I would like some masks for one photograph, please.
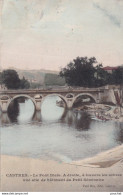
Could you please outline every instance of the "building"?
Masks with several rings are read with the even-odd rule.
[[[104,70],[111,74],[114,72],[112,71],[116,71],[114,70],[118,69],[119,66],[114,67],[108,66],[102,68],[104,69]]]

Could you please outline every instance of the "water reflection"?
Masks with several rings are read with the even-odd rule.
[[[92,120],[91,119],[90,115],[89,114],[85,112],[80,112],[82,113],[78,112],[75,112],[71,110],[66,110],[63,116],[61,117],[60,122],[64,124],[68,124],[68,126],[71,126],[79,131],[81,131],[85,130],[85,131],[90,129],[90,125]]]
[[[49,122],[49,123],[53,122],[57,122],[62,116],[64,113],[65,109],[62,107],[60,107],[56,106],[56,101],[58,101],[62,99],[56,96],[49,96],[45,98],[42,104],[41,108],[41,112],[42,120],[45,122]]]
[[[63,125],[66,124],[70,127],[72,127],[80,131],[85,130],[89,130],[91,122],[91,120],[90,115],[84,112],[80,113],[78,112],[74,112],[71,110],[64,109],[64,111],[59,113],[59,118],[55,115],[51,118],[49,118],[49,121],[56,122],[63,124]],[[23,106],[16,100],[10,106],[8,110],[8,113],[2,113],[0,119],[2,125],[8,124],[15,123],[19,124],[21,122],[20,120],[25,112],[21,112]],[[36,112],[32,113],[32,117],[26,117],[27,121],[31,123],[35,122],[39,123],[39,122],[41,123],[46,121],[46,119],[44,116],[44,112],[42,115],[43,110],[41,111],[34,111]],[[61,113],[61,117],[60,115]],[[28,113],[27,114],[28,116]]]
[[[2,113],[1,111],[0,116],[0,124],[1,126],[6,125],[11,123],[11,122],[10,118],[9,118],[7,113]]]
[[[8,113],[5,115],[8,115],[9,118],[11,123],[17,122],[17,119],[19,115],[19,110],[20,112],[19,108],[19,104],[18,99],[13,100],[10,104],[8,109]]]
[[[42,120],[41,111],[35,111],[32,117],[31,121],[34,122],[42,122]]]
[[[34,107],[31,101],[29,100],[24,103],[19,103],[19,107],[16,101],[10,113],[5,113],[1,114],[0,119],[1,124],[2,128],[0,128],[1,136],[1,153],[11,155],[27,156],[35,158],[47,158],[51,159],[72,160],[82,159],[83,158],[92,156],[98,153],[109,149],[123,143],[123,123],[118,123],[111,121],[103,122],[92,120],[89,114],[82,112],[80,113],[69,110],[65,110],[64,108],[56,106],[56,102],[57,98],[48,98],[44,105],[43,104],[41,108],[41,112],[34,112]],[[51,106],[51,102],[53,103]]]

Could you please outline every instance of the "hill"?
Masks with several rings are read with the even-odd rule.
[[[43,69],[37,70],[34,69],[30,70],[23,70],[19,69],[15,68],[17,69],[11,67],[11,69],[15,69],[16,70],[18,74],[21,79],[24,77],[31,83],[31,88],[34,88],[46,85],[48,86],[48,85],[52,86],[50,85],[61,85],[59,86],[65,85],[65,80],[58,76],[59,72],[57,71],[47,70]]]
[[[49,86],[56,85],[61,86],[65,85],[65,79],[60,77],[58,74],[56,74],[46,73],[44,83],[46,83],[44,84],[48,86],[51,85]]]

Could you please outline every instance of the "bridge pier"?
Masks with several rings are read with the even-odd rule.
[[[10,120],[7,113],[5,113],[5,112],[1,114],[0,119],[1,124],[9,124],[10,122]]]
[[[0,106],[1,105],[2,112],[5,113],[7,112],[8,100],[0,100],[1,102]]]
[[[41,103],[42,99],[35,99],[35,103],[36,103],[35,107],[36,111],[40,111],[41,109]]]
[[[41,122],[41,112],[39,111],[35,111],[34,115],[33,116],[32,120],[36,122]]]
[[[67,108],[68,109],[72,109],[73,103],[73,98],[68,98],[67,100],[66,98]]]

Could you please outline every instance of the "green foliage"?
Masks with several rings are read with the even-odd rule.
[[[23,79],[20,80],[20,88],[23,89],[25,88],[26,89],[30,88],[30,84],[25,78],[24,76]]]
[[[2,83],[4,83],[7,88],[10,89],[18,89],[20,85],[20,80],[18,75],[16,71],[11,69],[7,69],[9,70],[4,70],[2,73]]]
[[[95,68],[95,73],[96,81],[95,79],[96,83],[95,81],[95,87],[98,87],[106,85],[110,83],[111,79],[111,74],[104,70],[102,64],[98,64]]]
[[[120,67],[116,69],[112,74],[112,83],[117,85],[122,84],[123,84],[123,67]]]
[[[61,70],[59,74],[60,76],[65,78],[67,84],[71,86],[75,86],[92,87],[98,87],[103,86],[109,84],[122,84],[123,82],[123,67],[120,67],[117,69],[111,74],[104,70],[102,64],[97,64],[97,62],[95,57],[88,58],[86,57],[78,57],[75,59],[66,66],[66,67]],[[96,63],[96,66],[93,65],[95,65]]]
[[[0,84],[2,84],[2,73],[0,71]]]
[[[65,79],[60,77],[59,75],[55,74],[47,73],[45,76],[45,85],[57,85],[61,86],[65,85]]]
[[[26,89],[30,87],[30,83],[23,77],[23,79],[20,79],[17,72],[15,70],[9,69],[7,70],[5,70],[2,72],[0,78],[1,76],[1,83],[5,84],[5,86],[9,89],[17,89],[21,88],[22,89],[26,88]]]
[[[65,78],[67,84],[72,86],[76,86],[93,87],[95,84],[95,77],[94,75],[95,71],[94,64],[98,63],[97,62],[95,57],[88,58],[86,57],[77,57],[77,58],[72,61],[74,62],[70,62],[66,67],[61,70],[59,74],[60,76]]]

